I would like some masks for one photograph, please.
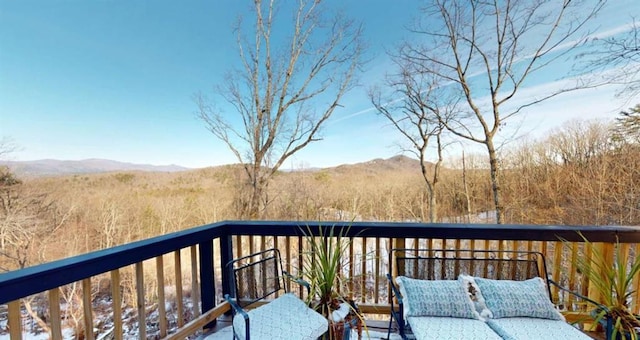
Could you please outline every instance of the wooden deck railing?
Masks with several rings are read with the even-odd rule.
[[[63,322],[69,322],[69,310],[72,306],[80,314],[86,339],[93,339],[97,309],[110,311],[115,315],[134,315],[125,319],[125,325],[120,317],[113,317],[113,325],[110,329],[116,339],[121,339],[126,328],[134,324],[139,337],[181,338],[213,325],[217,317],[229,310],[222,297],[231,287],[223,267],[229,260],[274,246],[281,250],[285,268],[292,273],[297,273],[306,247],[304,234],[327,235],[328,227],[345,228],[350,242],[343,260],[344,286],[338,288],[356,299],[365,313],[387,314],[389,309],[389,287],[384,277],[388,270],[388,253],[391,248],[427,248],[510,250],[514,249],[540,251],[546,256],[549,275],[566,286],[597,298],[596,294],[570,263],[585,248],[580,233],[613,260],[613,246],[619,240],[627,257],[638,254],[640,241],[640,227],[587,227],[508,225],[385,223],[229,221],[207,225],[8,273],[0,274],[0,305],[7,304],[8,313],[0,314],[0,327],[2,315],[8,315],[7,325],[12,339],[22,339],[23,300],[37,297],[40,304],[47,306],[47,327],[52,339],[62,339]],[[63,304],[61,297],[68,293],[70,285],[82,286],[81,298]],[[571,310],[578,305],[553,289],[554,300]],[[632,308],[640,313],[640,304],[637,293],[632,298]],[[636,279],[633,286],[640,289],[640,280]],[[568,246],[561,244],[560,239],[569,240]]]

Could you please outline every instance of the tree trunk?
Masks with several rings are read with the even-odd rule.
[[[499,162],[495,148],[492,138],[488,138],[486,144],[489,156],[490,164],[490,175],[492,187],[494,202],[496,217],[496,223],[500,224],[504,223],[504,209],[501,203],[500,171],[499,166]]]
[[[430,194],[429,202],[430,210],[430,222],[434,224],[437,220],[437,202],[435,190],[432,190]]]
[[[463,149],[462,156],[462,160],[463,170],[462,177],[464,193],[466,201],[466,207],[467,223],[471,223],[471,201],[468,188],[467,179],[467,172],[465,158],[464,150]]]
[[[437,218],[436,194],[435,191],[435,183],[432,184],[429,180],[428,174],[427,172],[427,168],[425,164],[425,160],[424,153],[421,153],[420,161],[421,163],[421,172],[426,186],[429,202],[429,218],[431,223],[435,222]],[[437,169],[436,171],[436,177],[437,175]]]

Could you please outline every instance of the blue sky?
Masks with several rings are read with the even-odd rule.
[[[189,167],[203,167],[237,162],[229,150],[210,133],[196,116],[197,108],[191,97],[198,92],[206,93],[223,80],[224,75],[237,61],[235,38],[231,28],[238,15],[249,15],[249,1],[67,1],[16,1],[0,0],[0,137],[10,137],[20,148],[10,156],[12,160],[102,158],[128,162],[154,164],[177,164]],[[417,15],[418,1],[328,1],[328,7],[342,8],[353,18],[363,22],[371,60],[361,78],[362,86],[348,93],[323,132],[324,140],[308,147],[288,161],[285,167],[323,167],[389,157],[400,153],[396,143],[401,139],[386,122],[372,111],[366,92],[369,86],[382,83],[384,73],[393,71],[385,52],[408,35],[404,28]],[[626,107],[628,99],[613,98],[614,88],[602,88],[595,90],[565,95],[530,110],[518,124],[518,134],[541,136],[569,120],[594,118],[611,119],[621,107]],[[592,27],[601,32],[621,28],[635,17],[640,19],[640,6],[636,0],[612,0]],[[555,74],[536,75],[535,87],[523,90],[531,95],[557,85]]]

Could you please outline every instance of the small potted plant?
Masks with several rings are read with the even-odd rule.
[[[574,264],[577,270],[589,281],[590,287],[600,295],[600,302],[596,301],[572,292],[574,294],[595,305],[595,310],[591,313],[597,323],[601,324],[605,329],[607,340],[622,339],[628,339],[637,340],[640,323],[637,316],[629,309],[630,296],[634,293],[633,284],[640,271],[640,251],[635,257],[630,259],[626,257],[619,242],[614,245],[613,259],[609,259],[600,249],[592,245],[582,234],[584,241],[585,248],[591,248],[591,256],[577,256]]]

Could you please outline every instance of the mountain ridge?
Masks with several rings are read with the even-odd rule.
[[[67,160],[47,159],[23,161],[0,161],[0,166],[7,166],[16,174],[22,176],[36,177],[57,176],[101,173],[134,171],[151,172],[179,172],[184,171],[197,170],[197,168],[189,168],[173,164],[167,165],[155,165],[124,162],[112,160],[96,158],[90,158],[82,160]],[[370,173],[374,173],[399,170],[419,169],[419,161],[415,159],[402,155],[397,155],[386,159],[381,158],[377,158],[367,161],[350,164],[343,164],[331,167],[306,169],[298,171],[319,171],[321,170],[342,172],[351,169],[360,169]]]
[[[157,165],[133,163],[97,158],[90,158],[82,160],[67,160],[47,159],[23,161],[0,161],[0,166],[7,166],[14,172],[19,175],[28,176],[51,176],[80,174],[103,173],[109,172],[128,171],[163,172],[175,172],[191,170],[192,169],[174,164],[166,165]]]

